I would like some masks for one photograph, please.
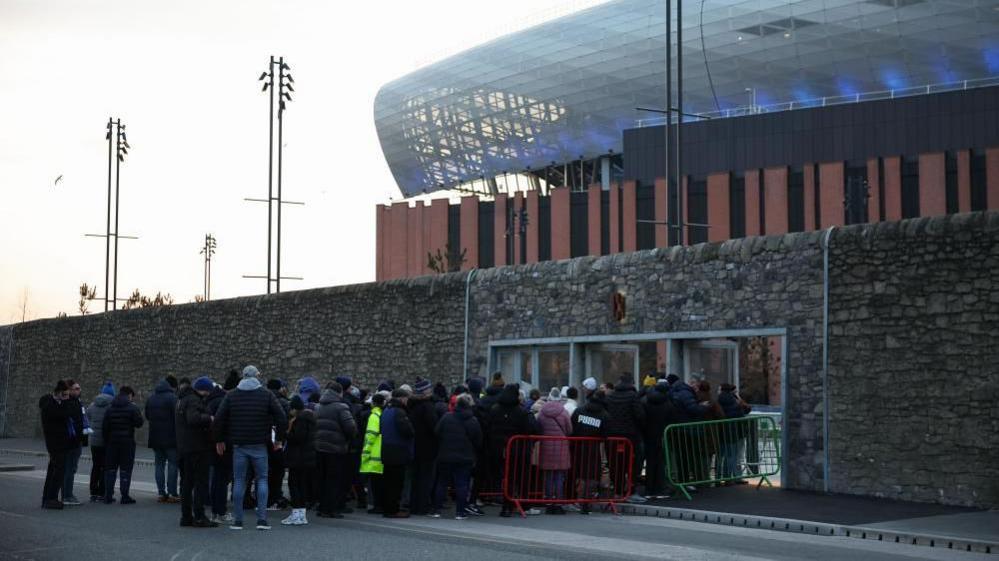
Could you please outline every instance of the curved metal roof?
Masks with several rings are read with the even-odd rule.
[[[596,156],[621,150],[622,130],[635,127],[638,106],[663,107],[665,94],[665,13],[663,0],[616,0],[501,38],[416,71],[382,87],[375,100],[375,124],[387,162],[403,193],[408,196],[477,178]],[[919,86],[999,76],[999,0],[686,0],[683,4],[684,92],[685,112],[716,112],[749,105],[754,91],[758,106]]]

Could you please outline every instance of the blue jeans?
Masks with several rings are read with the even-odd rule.
[[[256,514],[258,520],[266,520],[266,512],[268,493],[268,458],[267,445],[259,444],[257,445],[237,445],[233,447],[233,469],[234,473],[233,492],[233,516],[235,521],[242,522],[243,518],[243,501],[245,493],[247,469],[248,463],[252,463],[256,482]]]
[[[155,457],[155,461],[154,474],[159,496],[169,495],[174,496],[179,496],[177,483],[178,477],[177,452],[176,448],[164,449],[154,449]]]
[[[64,501],[71,498],[75,498],[74,491],[74,481],[82,451],[81,447],[77,447],[66,451],[65,471],[62,486],[62,498]]]
[[[739,467],[739,452],[740,446],[743,442],[742,438],[737,440],[721,443],[720,452],[721,477],[726,478],[735,478],[741,475]]]
[[[564,498],[564,492],[566,471],[562,470],[544,470],[545,492],[545,498],[560,499]]]

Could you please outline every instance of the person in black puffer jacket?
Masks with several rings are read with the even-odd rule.
[[[432,384],[429,380],[418,378],[413,387],[413,393],[407,404],[407,413],[415,432],[414,449],[414,456],[412,464],[409,504],[410,515],[425,515],[430,513],[432,507],[431,500],[432,488],[434,483],[435,467],[438,451],[438,441],[434,430],[439,420],[432,396]]]
[[[153,393],[147,400],[145,406],[145,418],[149,422],[148,435],[148,447],[154,451],[155,462],[154,475],[158,490],[160,502],[176,502],[178,496],[178,461],[175,419],[175,412],[177,401],[175,390],[177,382],[172,375],[159,381],[155,387]]]
[[[71,445],[68,425],[72,412],[68,404],[68,387],[62,379],[56,383],[53,393],[42,396],[39,400],[39,407],[45,443],[49,458],[43,490],[42,504],[43,508],[62,509],[64,504],[58,498],[64,479],[67,451]]]
[[[256,479],[256,504],[257,526],[265,529],[270,527],[266,521],[266,513],[268,490],[268,449],[281,446],[287,430],[287,419],[282,408],[274,395],[262,386],[258,379],[259,373],[257,368],[251,365],[243,369],[243,378],[234,390],[227,395],[219,406],[213,425],[213,434],[218,454],[227,449],[226,442],[231,443],[233,450],[234,478],[233,501],[233,522],[231,527],[242,528],[247,469],[251,463]]]
[[[407,413],[407,404],[410,393],[407,389],[397,389],[392,392],[392,397],[382,415],[380,426],[382,437],[382,453],[384,497],[383,502],[384,518],[407,518],[410,514],[400,511],[400,502],[406,470],[414,457],[415,431]]]
[[[470,514],[478,514],[468,510],[469,484],[473,466],[482,443],[483,438],[481,429],[473,411],[474,401],[470,395],[462,394],[457,398],[455,412],[446,414],[434,428],[439,444],[438,466],[439,474],[431,516],[438,517],[442,509],[446,490],[449,484],[453,485],[456,503],[456,518],[461,519]]]
[[[345,496],[351,482],[349,448],[357,433],[357,424],[349,406],[344,400],[342,394],[342,386],[336,382],[331,382],[322,393],[316,413],[317,423],[316,448],[318,452],[317,463],[318,475],[320,483],[318,516],[340,518],[345,507]]]
[[[608,422],[610,418],[606,408],[606,393],[602,390],[598,390],[590,394],[583,406],[577,408],[573,413],[571,418],[574,437],[606,438]],[[595,496],[599,489],[604,443],[583,442],[578,444],[573,456],[581,465],[573,466],[574,477],[581,482],[582,496],[587,498]],[[581,507],[581,513],[590,514],[590,503],[583,503]]]
[[[468,508],[477,514],[482,512],[476,504],[482,492],[499,492],[501,487],[501,481],[495,480],[494,476],[499,471],[489,464],[486,458],[486,446],[481,446],[475,464],[471,495]],[[485,395],[475,403],[473,409],[483,434],[488,434],[488,419],[491,409],[495,404],[504,386],[494,384],[485,389]]]
[[[614,389],[606,398],[607,409],[610,417],[607,432],[608,436],[628,438],[632,443],[634,451],[634,460],[632,474],[632,484],[633,494],[630,500],[641,503],[644,499],[637,491],[638,480],[641,473],[644,459],[643,448],[644,443],[642,438],[645,422],[645,410],[640,401],[630,374],[626,373],[620,377],[620,381]],[[620,463],[611,461],[611,472],[612,478],[624,475]],[[618,456],[613,454],[610,460],[615,460]]]
[[[132,504],[136,501],[129,496],[132,470],[134,463],[136,443],[134,437],[135,430],[143,425],[142,414],[133,402],[135,393],[131,387],[122,386],[118,394],[107,409],[103,422],[102,429],[106,452],[105,467],[105,504],[114,503],[114,485],[120,474],[121,504]]]
[[[228,486],[232,479],[232,470],[233,466],[231,445],[226,447],[222,455],[215,453],[212,456],[213,465],[210,474],[210,499],[213,521],[224,521],[227,512],[228,492]],[[222,387],[215,385],[206,399],[206,406],[213,419],[227,392]],[[239,374],[234,372],[229,372],[229,377]],[[234,382],[231,388],[235,388]]]
[[[183,473],[181,495],[181,526],[213,527],[218,525],[207,519],[205,513],[205,506],[208,501],[209,489],[209,472],[214,453],[211,432],[212,417],[207,408],[206,398],[214,387],[214,383],[210,378],[203,376],[195,380],[191,386],[184,387],[180,392],[175,417],[178,455],[180,456]]]
[[[292,514],[281,522],[285,525],[303,525],[308,523],[306,513],[312,483],[317,464],[316,438],[317,432],[317,420],[314,412],[307,409],[301,397],[296,394],[291,399],[289,403],[291,415],[287,437],[287,445],[284,452],[286,465],[289,471],[288,484],[291,498]]]
[[[283,495],[283,488],[285,468],[283,451],[273,448],[268,453],[268,483],[269,489],[268,498],[269,506],[277,505],[281,508],[285,508],[289,502]],[[267,387],[275,396],[282,408],[287,419],[290,413],[290,402],[288,398],[288,388],[286,382],[278,378],[272,378],[267,381]]]
[[[488,435],[486,459],[492,469],[492,481],[502,482],[505,467],[507,442],[511,437],[519,435],[529,435],[538,432],[532,415],[521,406],[519,392],[519,384],[508,384],[502,390],[495,405],[490,410],[487,423],[488,427]],[[515,447],[510,453],[514,456],[509,459],[511,465],[526,465],[530,460],[530,444]],[[514,493],[521,496],[526,486],[525,478],[515,478],[511,483]],[[506,517],[511,515],[513,503],[505,499],[500,515]]]
[[[662,496],[666,491],[666,469],[663,443],[664,433],[667,426],[675,422],[676,417],[672,401],[669,394],[669,385],[663,381],[654,386],[648,391],[643,399],[646,413],[646,422],[644,430],[644,438],[646,465],[646,477],[645,494],[653,496]]]

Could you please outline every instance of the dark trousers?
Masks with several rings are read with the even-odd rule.
[[[268,449],[268,499],[269,505],[275,504],[284,499],[283,492],[283,484],[285,471],[283,451],[279,450]]]
[[[105,499],[112,499],[114,495],[115,480],[120,478],[121,497],[129,497],[131,478],[134,462],[136,445],[134,441],[114,442],[106,442],[105,489]]]
[[[434,485],[436,469],[436,462],[434,457],[429,458],[417,458],[412,465],[412,478],[410,488],[410,494],[409,505],[411,514],[426,514],[430,511],[432,494]]]
[[[229,484],[232,478],[232,455],[231,451],[228,447],[222,456],[214,455],[214,465],[211,471],[210,486],[210,500],[212,513],[217,516],[221,516],[225,515],[227,511],[228,489]]]
[[[316,468],[312,467],[293,467],[288,469],[288,481],[291,504],[292,508],[308,508],[312,482]]]
[[[318,464],[320,483],[319,511],[325,513],[332,513],[342,511],[345,506],[346,492],[352,480],[349,472],[350,458],[348,454],[336,454],[320,452],[318,456]]]
[[[400,512],[400,501],[404,484],[407,465],[384,465],[383,473],[382,477],[383,481],[384,496],[383,501],[384,506],[383,510],[386,515],[394,514]]]
[[[453,487],[456,503],[456,516],[464,515],[468,504],[469,492],[469,484],[472,468],[471,464],[447,463],[438,464],[439,477],[434,499],[434,510],[439,512],[443,507],[446,491],[450,483]]]
[[[384,478],[383,474],[371,473],[368,476],[371,493],[370,502],[371,507],[377,512],[384,512],[384,497],[385,493],[384,484]]]
[[[105,480],[104,473],[105,469],[106,451],[104,446],[91,446],[91,461],[92,465],[89,483],[90,495],[93,497],[105,497]]]
[[[62,486],[65,474],[65,470],[66,454],[65,450],[53,450],[49,449],[49,461],[47,467],[42,499],[43,501],[57,501],[59,497],[59,493]]]
[[[646,470],[646,478],[645,493],[648,495],[661,495],[665,492],[666,482],[666,468],[664,460],[664,451],[661,440],[657,439],[650,439],[645,442]]]
[[[213,451],[202,451],[186,454],[181,459],[184,476],[181,483],[181,520],[205,519],[205,506],[208,502],[209,492],[209,471],[211,464]]]

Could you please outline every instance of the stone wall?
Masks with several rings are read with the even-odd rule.
[[[992,507],[999,506],[996,489],[999,422],[997,366],[999,362],[999,212],[840,228],[831,237],[830,318],[831,490],[839,492]],[[307,374],[326,379],[347,373],[369,388],[382,379],[412,380],[418,374],[453,384],[462,378],[466,273],[439,276],[33,322],[0,328],[0,343],[13,332],[12,357],[0,349],[1,383],[7,383],[5,436],[31,436],[39,434],[36,402],[57,377],[76,377],[92,393],[107,376],[145,392],[163,375],[222,377],[228,369],[254,363],[267,375],[296,380]],[[820,231],[483,270],[470,283],[469,373],[486,375],[490,340],[608,335],[772,328],[786,329],[788,470],[782,475],[785,487],[823,489],[822,380],[823,322],[823,256]],[[612,316],[611,296],[624,293],[628,310],[622,321]]]
[[[999,358],[999,213],[974,213],[842,229],[833,236],[831,248],[830,318],[831,482],[834,491],[896,498],[999,507]]]

